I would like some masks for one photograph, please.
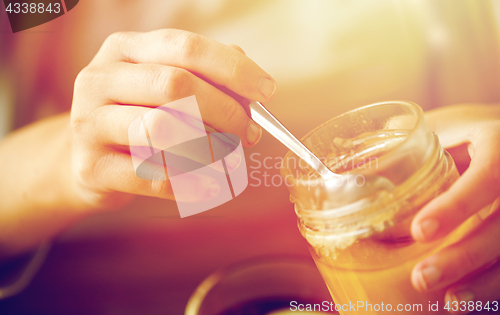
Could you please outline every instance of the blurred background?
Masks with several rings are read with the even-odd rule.
[[[79,71],[89,63],[107,36],[116,31],[149,31],[162,28],[178,28],[205,35],[226,44],[236,44],[243,48],[248,56],[274,77],[278,85],[276,97],[266,106],[299,138],[323,122],[350,109],[376,102],[396,99],[414,101],[426,110],[459,103],[500,103],[500,1],[488,0],[311,0],[209,0],[82,0],[72,11],[54,21],[13,35],[4,10],[0,14],[0,134],[54,114],[70,110],[74,80]],[[0,314],[182,314],[190,294],[208,274],[233,262],[263,254],[296,254],[308,256],[305,240],[300,236],[286,187],[279,178],[279,163],[287,150],[266,133],[255,148],[245,150],[250,177],[249,186],[242,195],[222,206],[189,218],[180,219],[175,202],[141,197],[125,208],[115,212],[89,218],[72,227],[57,239],[47,260],[31,285],[20,295],[0,302]]]

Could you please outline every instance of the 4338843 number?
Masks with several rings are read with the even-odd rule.
[[[61,12],[61,4],[56,2],[57,3],[51,3],[47,4],[41,3],[9,3],[5,11],[9,13],[19,14],[21,13],[25,14],[29,13],[33,14],[38,13],[38,14],[49,13],[53,13],[57,14]]]
[[[480,301],[475,302],[473,301],[465,302],[467,301],[454,301],[452,302],[448,301],[444,307],[447,311],[451,311],[455,312],[459,311],[463,312],[464,311],[482,311],[484,310],[493,312],[497,312],[499,309],[499,301],[489,301],[484,304]]]

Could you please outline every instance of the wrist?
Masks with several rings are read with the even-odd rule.
[[[26,127],[15,132],[3,139],[0,146],[0,155],[3,167],[1,174],[4,180],[0,185],[0,198],[2,202],[0,206],[0,247],[5,254],[10,255],[29,250],[36,247],[45,240],[53,238],[73,223],[92,213],[93,209],[89,209],[75,191],[71,176],[71,144],[72,140],[69,124],[69,114],[64,114],[41,121]]]

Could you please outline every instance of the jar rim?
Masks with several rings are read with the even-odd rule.
[[[402,147],[413,138],[413,136],[424,122],[424,114],[422,108],[415,103],[410,101],[396,100],[390,101],[379,102],[356,108],[339,115],[328,120],[316,127],[299,139],[303,143],[313,135],[335,121],[348,116],[354,115],[361,111],[375,107],[387,105],[400,105],[411,109],[415,114],[416,119],[415,124],[412,129],[408,129],[408,136],[402,141],[382,154],[380,158],[388,155]],[[296,154],[289,150],[281,162],[281,169],[282,177],[286,180],[290,175],[292,178],[292,185],[299,183],[302,185],[311,186],[318,185],[323,181],[321,178],[307,179],[298,179],[294,176],[288,167],[285,167],[285,163],[287,163],[288,159]]]

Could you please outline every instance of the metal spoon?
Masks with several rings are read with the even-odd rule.
[[[376,175],[363,175],[363,184],[359,185],[354,175],[340,175],[333,172],[314,154],[277,120],[261,103],[254,101],[249,104],[250,112],[253,120],[277,139],[303,160],[323,178],[327,182],[332,186],[336,186],[339,188],[335,191],[351,194],[348,201],[353,201],[372,194],[382,189],[392,191],[395,187],[391,181],[384,177]],[[356,192],[350,189],[346,190],[348,186],[357,189]]]

